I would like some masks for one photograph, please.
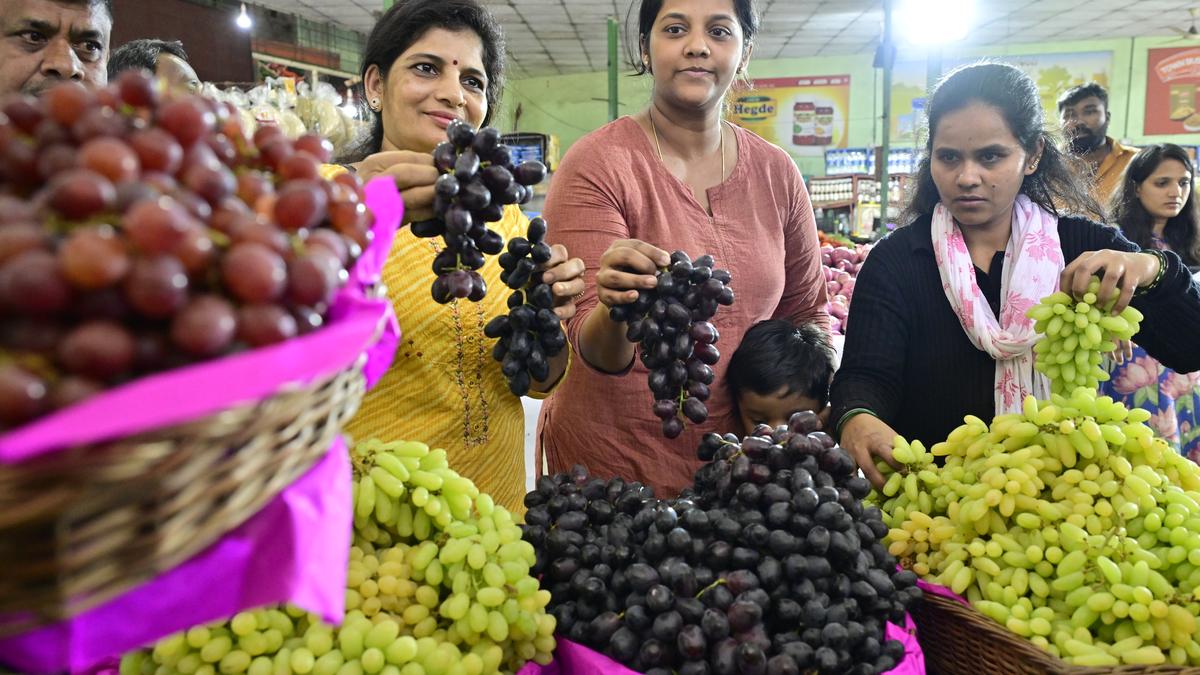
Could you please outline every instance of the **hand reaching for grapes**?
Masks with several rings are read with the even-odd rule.
[[[841,431],[840,445],[850,453],[867,479],[878,489],[884,485],[884,478],[875,465],[875,457],[881,458],[899,471],[900,466],[892,457],[892,449],[896,433],[891,427],[873,415],[864,413],[855,415],[846,423]]]
[[[1116,296],[1117,300],[1111,312],[1117,314],[1127,307],[1136,290],[1151,283],[1159,273],[1159,256],[1137,252],[1125,252],[1110,250],[1084,252],[1067,266],[1061,274],[1060,289],[1079,299],[1086,293],[1092,276],[1101,276],[1101,284],[1097,297],[1103,304]]]
[[[1113,361],[1118,364],[1122,364],[1133,359],[1133,345],[1132,341],[1126,340],[1118,340],[1117,345],[1117,349],[1113,351],[1110,355]]]
[[[580,258],[568,258],[568,252],[563,245],[551,245],[551,259],[540,267],[544,270],[542,281],[550,286],[554,297],[555,305],[554,312],[563,322],[573,317],[576,312],[575,298],[585,290],[583,275],[586,266]]]
[[[404,201],[404,223],[419,222],[434,217],[433,206],[435,191],[435,183],[440,175],[430,154],[407,151],[384,151],[369,156],[355,166],[357,175],[364,183],[380,175],[388,175],[395,181]]]
[[[654,289],[657,285],[656,272],[670,263],[669,253],[647,243],[633,239],[615,241],[601,257],[596,279],[598,296],[601,303],[609,307],[631,303],[637,300],[639,289]]]

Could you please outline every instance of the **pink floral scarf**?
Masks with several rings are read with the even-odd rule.
[[[1002,309],[998,322],[978,285],[974,265],[961,231],[946,207],[939,203],[935,208],[932,220],[932,239],[935,256],[946,295],[963,328],[974,345],[996,360],[995,389],[996,415],[1020,411],[1026,395],[1032,394],[1041,399],[1049,399],[1049,381],[1034,369],[1033,345],[1038,337],[1026,312],[1043,298],[1057,291],[1064,262],[1059,239],[1057,218],[1034,203],[1024,195],[1019,195],[1014,205],[1011,236],[1005,254],[1001,287]]]

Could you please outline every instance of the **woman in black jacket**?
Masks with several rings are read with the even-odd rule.
[[[876,485],[883,484],[873,457],[890,460],[895,434],[930,444],[943,440],[969,413],[988,420],[998,413],[1018,410],[1025,393],[1047,398],[1044,380],[1033,371],[1032,346],[1037,337],[1024,313],[1032,303],[1060,288],[1081,297],[1092,275],[1101,276],[1100,299],[1118,297],[1115,312],[1131,303],[1146,316],[1135,341],[1165,364],[1181,372],[1200,370],[1200,291],[1177,254],[1142,250],[1116,230],[1068,213],[1102,214],[1080,179],[1086,172],[1056,148],[1046,131],[1038,86],[1020,70],[1006,64],[988,63],[962,67],[941,80],[930,99],[928,144],[916,178],[916,188],[906,216],[912,222],[878,243],[857,278],[843,360],[832,387],[832,416],[842,443]]]

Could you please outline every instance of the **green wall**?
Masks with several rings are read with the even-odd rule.
[[[558,136],[562,153],[583,135],[607,122],[607,72],[512,80],[508,83],[497,124],[502,130],[550,133]],[[1108,40],[1020,44],[964,49],[946,49],[943,59],[948,62],[956,58],[1105,51],[1113,52],[1109,84],[1111,119],[1109,134],[1137,145],[1168,141],[1188,145],[1200,145],[1200,134],[1143,137],[1147,50],[1155,46],[1185,46],[1172,38],[1127,38]],[[750,61],[750,78],[848,74],[851,78],[849,134],[849,147],[871,146],[881,142],[881,127],[878,120],[881,113],[882,81],[881,72],[872,68],[872,54],[850,56]],[[643,108],[649,100],[649,78],[621,75],[619,97],[621,114],[629,114]],[[801,170],[807,175],[821,175],[824,171],[823,160],[799,160]],[[923,59],[923,54],[901,51],[897,60],[908,61]],[[519,107],[519,122],[514,122]]]

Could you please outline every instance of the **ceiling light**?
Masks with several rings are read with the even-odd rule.
[[[904,41],[916,45],[936,45],[959,41],[965,38],[969,31],[973,13],[973,2],[969,0],[902,0],[895,16],[899,34]]]
[[[241,4],[240,12],[236,20],[236,25],[243,30],[249,30],[253,24],[252,20],[247,11],[245,3]]]

